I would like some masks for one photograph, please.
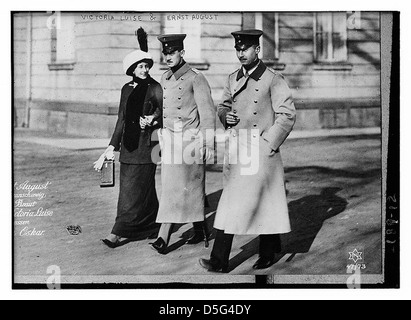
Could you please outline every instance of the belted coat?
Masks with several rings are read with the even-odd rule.
[[[283,165],[279,148],[292,130],[296,117],[296,112],[290,90],[282,75],[267,68],[261,60],[258,67],[249,77],[244,77],[242,68],[229,75],[223,94],[222,102],[218,107],[218,116],[227,129],[228,137],[226,144],[225,164],[224,166],[225,184],[217,210],[214,228],[223,230],[229,234],[275,234],[286,233],[291,231],[285,191]],[[232,109],[241,120],[235,127],[228,128],[226,122],[226,114]]]
[[[200,148],[205,146],[213,148],[214,144],[214,133],[216,117],[216,109],[211,96],[211,89],[204,75],[186,63],[174,73],[170,69],[163,74],[160,82],[163,90],[163,127],[159,132],[159,137],[162,157],[161,174],[162,187],[159,210],[156,223],[184,223],[204,221],[205,186],[205,166],[199,152]]]

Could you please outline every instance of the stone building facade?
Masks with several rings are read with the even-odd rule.
[[[380,69],[380,12],[262,12],[150,13],[94,12],[15,12],[12,19],[13,43],[13,109],[15,113],[15,125],[83,136],[106,138],[110,136],[114,128],[122,84],[131,80],[122,72],[122,59],[128,52],[139,48],[134,33],[141,25],[149,34],[149,49],[155,61],[151,74],[158,81],[167,67],[162,60],[160,44],[156,37],[163,33],[188,33],[185,43],[187,61],[202,72],[210,83],[215,104],[219,102],[227,75],[239,68],[231,32],[244,28],[258,28],[264,31],[261,58],[272,68],[283,74],[292,90],[298,114],[295,130],[313,130],[325,128],[370,127],[380,126],[381,118]]]

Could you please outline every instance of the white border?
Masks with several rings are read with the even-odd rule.
[[[15,1],[6,3],[0,12],[0,19],[3,45],[2,56],[2,61],[6,64],[1,75],[0,87],[2,100],[1,130],[2,144],[6,146],[6,150],[1,157],[2,178],[1,199],[1,248],[0,299],[7,299],[115,299],[149,300],[176,299],[216,299],[252,300],[323,299],[330,300],[339,299],[408,299],[411,286],[409,271],[410,267],[410,255],[401,255],[401,290],[342,290],[312,289],[298,290],[294,289],[278,290],[269,289],[265,290],[250,290],[246,289],[234,290],[172,290],[157,289],[151,290],[94,290],[32,291],[11,291],[11,284],[11,199],[11,157],[11,112],[10,103],[11,99],[10,54],[10,11],[20,10],[25,11],[34,10],[38,11],[53,10],[93,11],[97,10],[108,11],[121,11],[125,10],[142,11],[260,11],[344,11],[351,10],[374,11],[401,11],[401,97],[401,172],[400,206],[401,222],[401,252],[409,252],[410,234],[405,228],[409,226],[409,203],[406,198],[409,198],[408,185],[410,170],[406,141],[408,141],[407,120],[411,119],[409,103],[409,95],[411,91],[405,70],[410,71],[410,57],[409,43],[404,41],[404,35],[410,35],[410,13],[406,9],[406,2],[401,1],[386,1],[378,3],[369,1],[347,0],[336,3],[328,1],[294,1],[291,6],[289,2],[276,2],[273,6],[268,2],[256,3],[252,2],[233,5],[232,3],[213,0],[194,5],[192,1],[186,0],[169,2],[163,1],[150,2],[140,3],[136,6],[136,1],[122,1],[121,5],[107,2],[103,6],[101,2],[71,1],[67,2],[45,1],[40,0],[35,2]]]

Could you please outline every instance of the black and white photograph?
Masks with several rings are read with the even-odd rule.
[[[325,286],[343,288],[399,288],[399,13],[391,11],[245,11],[221,12],[209,11],[11,11],[12,113],[12,231],[13,287],[23,289],[30,288],[55,289],[93,287],[168,288],[192,286],[202,288],[305,287]]]

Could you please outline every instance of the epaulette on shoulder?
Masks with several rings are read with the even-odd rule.
[[[199,73],[200,75],[200,71],[199,70],[195,68],[191,68],[192,71],[198,75]]]
[[[284,76],[279,72],[269,67],[267,67],[267,71],[268,70],[275,75],[281,77],[283,80],[284,78]]]

